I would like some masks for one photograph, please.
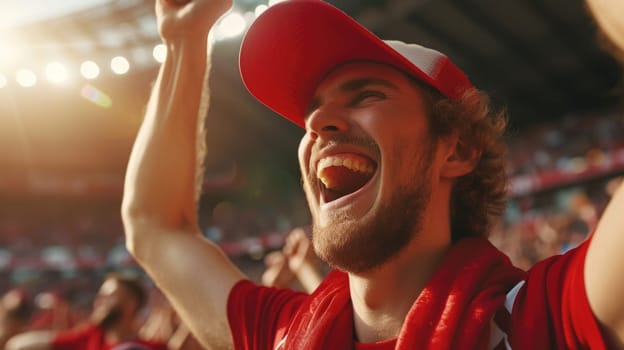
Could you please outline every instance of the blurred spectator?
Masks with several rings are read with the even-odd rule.
[[[145,321],[138,332],[140,338],[167,343],[169,350],[209,350],[202,347],[187,327],[183,324],[175,311],[168,301],[158,289],[152,289],[148,304],[148,313]]]
[[[312,293],[324,278],[324,274],[320,268],[320,261],[314,253],[312,244],[305,229],[301,228],[296,228],[290,232],[286,238],[285,244],[282,250],[270,253],[265,258],[266,269],[262,277],[263,284],[269,286],[274,286],[280,288],[291,287],[295,279],[298,281],[306,292]]]
[[[25,291],[20,289],[12,289],[3,295],[0,304],[0,348],[4,349],[6,342],[13,336],[26,330],[32,311],[32,305]]]
[[[126,347],[128,349],[166,349],[165,344],[138,339],[136,318],[139,311],[146,302],[146,294],[140,283],[135,279],[116,274],[110,274],[104,281],[93,303],[93,309],[88,324],[69,331],[33,331],[19,334],[10,339],[6,346],[8,350],[79,349],[86,350],[109,349]]]
[[[45,291],[38,294],[35,298],[35,302],[38,312],[36,312],[31,322],[29,329],[32,330],[53,330],[58,331],[68,329],[78,324],[77,316],[72,313],[70,304],[61,291]]]

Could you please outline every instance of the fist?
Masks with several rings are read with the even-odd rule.
[[[156,13],[160,35],[165,42],[170,41],[179,41],[188,38],[197,38],[206,40],[208,33],[217,20],[232,7],[232,0],[156,0]]]

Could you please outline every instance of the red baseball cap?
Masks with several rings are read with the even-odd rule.
[[[340,10],[325,2],[318,0],[288,0],[270,7],[252,24],[242,42],[239,59],[241,75],[245,85],[252,95],[268,107],[301,127],[305,125],[304,118],[317,86],[332,69],[346,62],[362,60],[388,64],[430,85],[449,98],[456,99],[473,86],[464,73],[442,53],[416,44],[408,44],[397,41],[383,41]]]

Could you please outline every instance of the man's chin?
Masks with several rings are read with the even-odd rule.
[[[91,319],[92,323],[103,329],[107,329],[112,327],[120,321],[121,317],[121,312],[118,310],[112,310],[106,313],[96,314],[92,315]]]
[[[368,217],[374,214],[375,207],[374,203],[368,201],[364,203],[361,201],[355,201],[339,207],[332,207],[331,203],[323,205],[319,208],[317,220],[315,220],[315,226],[322,229],[328,229],[337,225],[350,226],[354,224],[356,225],[360,222],[367,220]]]
[[[366,224],[367,220],[347,218],[343,218],[340,220],[331,220],[328,225],[314,227],[313,242],[315,251],[320,258],[333,267],[347,272],[358,273],[374,268],[385,262],[388,256],[395,252],[382,252],[379,248],[378,240],[380,235],[372,230],[368,224]]]
[[[319,215],[313,228],[313,242],[315,250],[319,257],[333,267],[356,274],[374,270],[386,263],[394,256],[404,249],[420,230],[422,217],[430,196],[430,190],[428,186],[424,185],[419,187],[409,189],[399,188],[394,196],[386,203],[368,206],[360,215],[350,215],[355,211],[344,211],[328,212],[326,217]]]

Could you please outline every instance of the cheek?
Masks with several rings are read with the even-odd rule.
[[[311,146],[313,142],[311,140],[309,134],[306,133],[303,137],[299,144],[298,151],[298,156],[300,168],[301,172],[304,177],[308,170],[311,153]]]

